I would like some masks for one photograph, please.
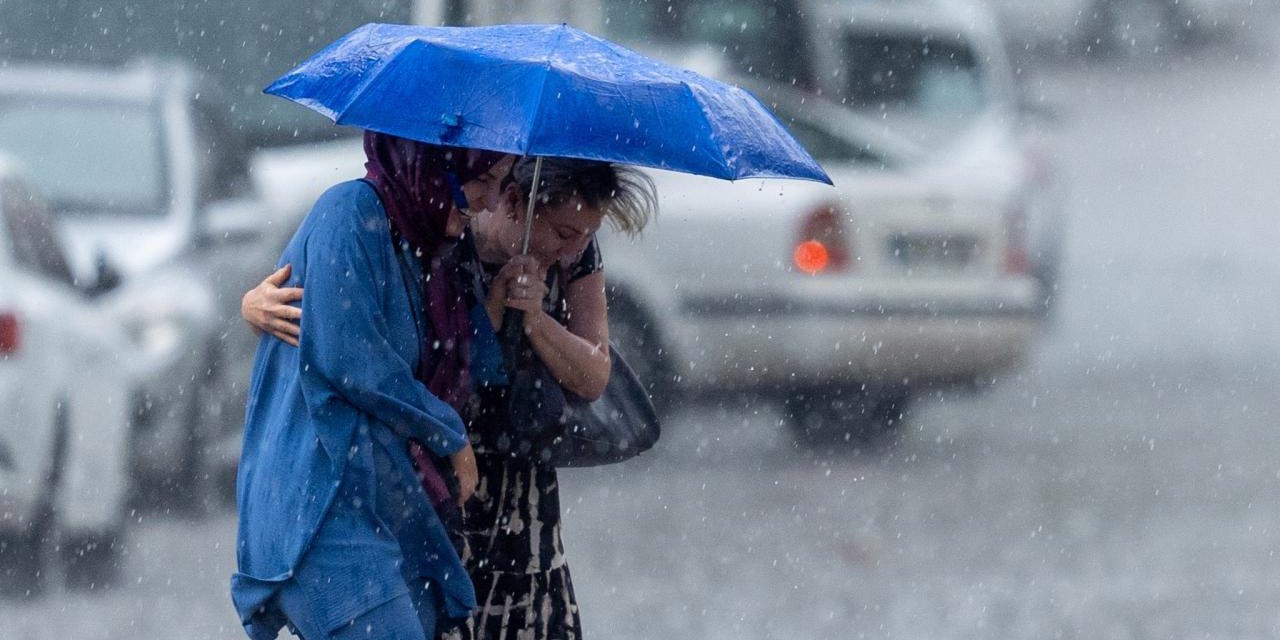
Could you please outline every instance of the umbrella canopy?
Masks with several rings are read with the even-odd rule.
[[[335,122],[425,142],[527,155],[572,157],[666,169],[726,179],[780,177],[832,182],[819,165],[756,98],[739,88],[652,59],[565,25],[504,25],[488,27],[433,27],[369,24],[347,34],[268,86],[265,92],[292,100],[332,118]]]

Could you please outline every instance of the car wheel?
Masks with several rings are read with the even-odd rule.
[[[60,402],[54,413],[54,435],[44,482],[45,491],[37,502],[25,527],[12,532],[0,533],[0,594],[7,597],[28,598],[41,596],[47,588],[54,541],[57,536],[57,514],[55,506],[67,450],[70,412],[66,401]]]
[[[678,404],[678,388],[658,333],[647,312],[624,295],[612,291],[609,300],[609,326],[610,340],[645,386],[652,401],[660,413],[666,413]]]
[[[873,442],[896,431],[905,419],[911,396],[907,390],[838,390],[823,389],[796,393],[786,399],[784,405],[786,421],[798,444],[810,447],[831,446],[854,446]]]
[[[1187,41],[1189,35],[1185,20],[1176,2],[1169,0],[1097,0],[1093,8],[1091,25],[1088,34],[1089,43],[1108,55],[1141,58],[1158,56],[1176,49]]]
[[[59,547],[65,571],[65,582],[68,589],[85,590],[95,590],[107,588],[115,584],[122,572],[124,545],[123,527],[113,531],[85,533],[63,533]]]

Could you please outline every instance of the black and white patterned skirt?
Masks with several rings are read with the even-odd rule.
[[[475,585],[479,609],[466,626],[444,635],[444,640],[580,640],[582,635],[578,609],[561,541],[560,508],[557,476],[554,468],[490,451],[479,445],[476,452],[480,479],[475,496],[466,506],[464,561]]]

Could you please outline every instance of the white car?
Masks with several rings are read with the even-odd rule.
[[[1037,130],[1047,109],[1024,98],[992,13],[976,2],[960,0],[911,0],[890,3],[842,0],[814,4],[810,22],[814,44],[815,68],[839,69],[838,73],[816,74],[814,90],[932,150],[956,185],[979,185],[1001,210],[1016,221],[1019,232],[1024,234],[1030,270],[1041,285],[1037,311],[1044,316],[1051,312],[1056,296],[1068,197],[1050,150],[1043,146]]]
[[[983,382],[1023,360],[1037,335],[1038,284],[1030,273],[1019,219],[1004,208],[1001,195],[980,184],[955,181],[946,154],[924,150],[887,133],[882,124],[857,117],[844,108],[781,85],[743,84],[762,98],[829,172],[836,186],[782,180],[746,180],[732,183],[674,173],[654,172],[660,199],[660,216],[638,243],[606,234],[603,248],[610,291],[610,333],[661,400],[677,390],[697,394],[744,390],[784,402],[796,433],[804,440],[858,439],[895,425],[913,394],[937,386]]]
[[[134,370],[123,331],[76,287],[47,208],[26,183],[12,161],[0,156],[0,590],[20,594],[38,591],[48,573],[46,564],[55,544],[67,563],[66,576],[74,586],[98,586],[111,579],[118,569],[126,523],[129,492],[128,454]]]
[[[1053,53],[1076,54],[1098,53],[1137,56],[1154,56],[1171,53],[1199,38],[1214,35],[1230,35],[1247,30],[1274,9],[1274,3],[1247,0],[988,0],[999,14],[1003,32],[1016,44]]]
[[[946,165],[958,187],[979,184],[1007,215],[1020,219],[1019,228],[1026,235],[1027,260],[1040,285],[1038,313],[1048,315],[1054,305],[1068,197],[1050,150],[1042,144],[1040,126],[1051,119],[1052,107],[1025,97],[992,12],[975,0],[676,0],[669,3],[639,3],[626,0],[595,0],[604,7],[603,32],[641,50],[712,75],[732,74],[787,85],[830,99],[934,151],[933,159]]]

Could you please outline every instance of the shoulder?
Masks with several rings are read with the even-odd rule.
[[[335,243],[346,244],[354,241],[358,244],[390,243],[389,226],[385,211],[372,187],[362,180],[353,180],[333,185],[319,197],[306,219],[308,244],[319,242],[326,245]]]
[[[329,187],[317,200],[308,217],[316,226],[368,227],[372,230],[386,227],[386,214],[373,188],[364,180],[352,180]]]

